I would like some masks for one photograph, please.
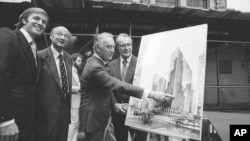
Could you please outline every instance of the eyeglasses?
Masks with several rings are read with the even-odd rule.
[[[122,44],[118,45],[120,48],[131,47],[133,45],[130,43],[126,44]]]

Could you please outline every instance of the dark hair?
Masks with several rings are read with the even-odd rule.
[[[48,15],[46,11],[40,8],[36,7],[31,7],[33,8],[29,8],[23,11],[23,13],[19,16],[18,23],[15,24],[16,28],[20,29],[24,24],[22,22],[23,19],[27,19],[30,14],[35,13],[39,13],[43,14],[47,17],[48,21],[49,19]]]
[[[79,56],[82,60],[83,58],[83,56],[82,55],[78,53],[74,53],[73,55],[72,53],[72,61],[75,61]]]

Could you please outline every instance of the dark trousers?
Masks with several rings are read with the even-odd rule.
[[[68,104],[66,100],[64,98],[61,103],[59,114],[57,117],[57,119],[54,128],[50,134],[45,136],[36,136],[34,141],[67,141],[68,132],[69,124],[69,110],[70,110],[68,106],[66,105]]]
[[[125,117],[126,119],[125,115],[123,115],[112,112],[112,122],[114,126],[115,136],[117,141],[127,141],[128,139],[128,132],[130,133],[131,137],[132,139],[133,137],[133,141],[146,141],[147,135],[147,133],[145,132],[133,129],[127,126],[125,126]]]
[[[86,141],[103,141],[104,137],[104,130],[100,131],[91,133],[87,133],[85,132]]]
[[[26,124],[26,127],[25,124],[19,124],[19,121],[17,120],[15,121],[19,129],[19,134],[18,141],[31,141],[32,139],[32,137],[33,131],[29,125],[30,124]],[[26,129],[23,128],[27,127],[26,128]]]
[[[17,125],[19,130],[19,134],[18,141],[31,141],[32,139],[32,137],[34,133],[34,128],[33,130],[34,124],[34,105],[36,104],[34,104],[29,108],[29,112],[26,112],[19,116],[15,117],[15,121]]]

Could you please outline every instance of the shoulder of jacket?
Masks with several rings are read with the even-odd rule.
[[[4,27],[2,28],[0,28],[0,32],[2,37],[4,36],[9,37],[13,37],[11,38],[16,37],[16,33],[12,30],[10,28]]]
[[[110,64],[114,65],[121,59],[118,58],[110,62]]]
[[[46,55],[48,50],[50,49],[48,48],[43,49],[38,51],[37,52],[38,57],[45,57],[45,55]]]

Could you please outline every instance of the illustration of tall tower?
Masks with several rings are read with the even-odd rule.
[[[167,85],[167,89],[164,91],[175,96],[175,98],[172,102],[171,108],[177,111],[182,111],[191,112],[191,107],[193,94],[191,82],[192,82],[192,71],[189,66],[187,62],[183,56],[183,54],[179,48],[177,48],[173,53],[171,57],[170,70],[170,75],[169,80]],[[184,80],[182,79],[185,79],[185,83],[188,83],[183,85]],[[191,77],[186,77],[189,76]]]

